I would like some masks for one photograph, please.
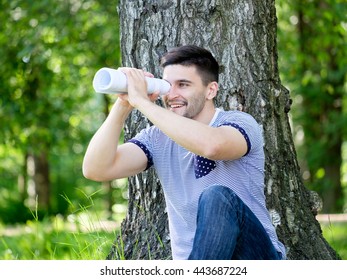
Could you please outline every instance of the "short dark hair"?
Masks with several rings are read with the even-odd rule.
[[[218,82],[219,69],[219,65],[218,63],[211,53],[211,52],[203,48],[193,45],[185,45],[183,46],[177,47],[170,50],[161,58],[160,65],[164,68],[169,65],[177,64],[187,66],[195,66],[202,79],[203,83],[206,85],[211,82],[214,81]]]

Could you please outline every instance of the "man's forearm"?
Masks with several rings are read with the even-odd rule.
[[[224,126],[216,128],[214,127],[210,127],[208,124],[185,117],[179,115],[150,102],[144,101],[136,105],[136,108],[144,114],[149,120],[174,141],[181,146],[195,154],[214,160],[231,160],[240,158],[247,152],[247,145],[244,136],[235,128]]]
[[[191,151],[200,155],[205,155],[206,148],[205,147],[209,148],[211,145],[212,139],[210,139],[212,134],[211,132],[213,128],[212,128],[207,125],[190,119],[179,115],[157,105],[150,102],[141,102],[136,108],[143,113],[149,120],[167,135],[177,143],[182,146]]]
[[[111,109],[110,113],[102,125],[94,135],[89,144],[83,160],[83,173],[85,177],[92,179],[98,179],[111,166],[115,159],[119,140],[125,121],[132,109],[133,108],[121,100],[119,98]]]

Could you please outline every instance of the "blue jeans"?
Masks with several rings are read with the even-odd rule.
[[[260,222],[253,213],[233,191],[225,186],[211,186],[204,190],[200,197],[198,206],[197,225],[193,246],[189,259],[194,260],[250,260],[281,259],[281,255],[275,249],[266,231]]]

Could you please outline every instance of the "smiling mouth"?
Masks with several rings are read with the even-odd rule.
[[[180,108],[184,106],[185,105],[179,105],[175,104],[177,105],[170,105],[169,107],[173,109]]]
[[[187,102],[168,102],[167,106],[172,109],[175,109],[183,107],[187,105]]]

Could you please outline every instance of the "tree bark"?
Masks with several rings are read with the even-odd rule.
[[[122,61],[125,66],[144,68],[160,77],[158,64],[160,56],[172,47],[185,44],[195,44],[209,49],[220,63],[221,67],[220,80],[220,89],[215,103],[226,110],[240,110],[250,113],[264,128],[266,167],[265,191],[267,199],[267,204],[280,239],[286,246],[289,259],[338,259],[337,254],[323,238],[319,224],[315,218],[320,202],[313,193],[307,190],[302,183],[288,117],[291,103],[289,92],[281,84],[278,71],[276,37],[276,15],[274,0],[211,0],[193,1],[188,0],[166,1],[129,1],[121,0],[119,6],[121,29],[121,39]],[[129,203],[128,214],[122,225],[122,236],[111,250],[108,259],[119,258],[119,244],[123,244],[122,249],[126,259],[166,259],[171,258],[165,203],[160,184],[152,169],[129,179]],[[140,129],[149,125],[147,120],[138,112],[133,112],[126,123],[125,132],[125,139],[133,137]]]
[[[33,209],[41,213],[46,213],[50,208],[50,189],[49,168],[49,164],[46,152],[42,151],[39,155],[34,154],[30,154],[27,159],[27,169],[29,181],[28,184],[28,205]]]

